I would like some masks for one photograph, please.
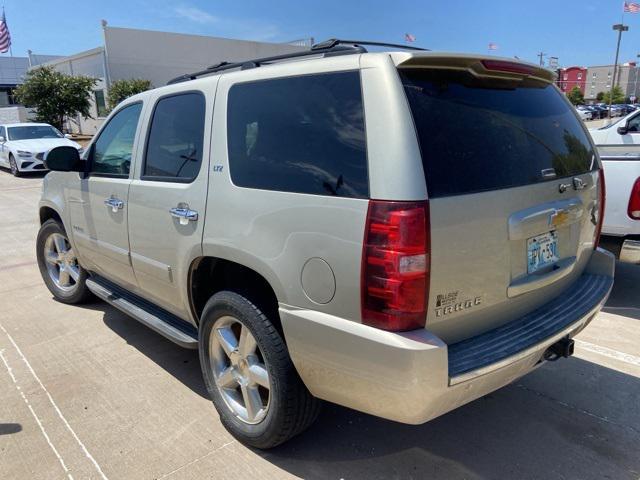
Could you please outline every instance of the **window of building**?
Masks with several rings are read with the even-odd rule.
[[[564,81],[568,80],[568,74],[565,73],[563,77],[563,80],[566,80]]]
[[[593,80],[594,79],[597,78],[597,73],[594,72],[592,75]]]
[[[580,71],[577,75],[577,79],[580,80],[582,79],[582,74]]]
[[[368,198],[368,182],[365,131],[359,72],[340,72],[283,78],[236,84],[229,90],[227,121],[230,172],[233,183],[242,187],[310,194],[360,198]]]
[[[105,117],[109,114],[106,106],[104,90],[94,90],[94,96],[96,107],[98,117]]]
[[[205,114],[205,99],[203,94],[192,92],[161,98],[155,106],[148,136],[142,180],[176,181],[189,182],[196,178],[200,170],[203,155]]]

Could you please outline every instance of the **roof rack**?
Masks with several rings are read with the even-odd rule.
[[[309,50],[237,62],[228,62],[224,61],[214,65],[210,66],[203,70],[191,73],[181,75],[170,80],[167,85],[193,80],[200,77],[228,70],[237,69],[244,70],[259,67],[264,64],[268,64],[280,61],[299,58],[309,56],[316,56],[321,55],[324,57],[362,53],[366,53],[367,49],[362,45],[390,47],[410,50],[425,51],[426,49],[397,44],[365,41],[358,41],[334,39],[330,39],[325,41],[315,44]]]

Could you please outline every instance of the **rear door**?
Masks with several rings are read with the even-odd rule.
[[[127,222],[129,185],[133,159],[137,148],[140,119],[143,105],[141,101],[123,107],[112,116],[92,144],[88,153],[89,171],[85,176],[79,175],[68,182],[67,199],[72,226],[72,234],[83,262],[84,266],[123,286],[135,288],[136,282],[130,260]]]
[[[191,261],[201,255],[209,170],[209,146],[215,82],[209,79],[200,90],[166,94],[157,98],[150,115],[149,126],[141,165],[131,186],[129,198],[129,226],[132,263],[142,294],[151,301],[181,317],[189,318],[189,306],[186,286],[188,282],[187,276]]]
[[[401,69],[400,74],[412,113],[420,145],[430,205],[432,251],[428,327],[450,342],[471,336],[516,318],[559,295],[582,271],[592,252],[598,211],[597,196],[598,160],[587,133],[573,108],[551,83],[525,75],[503,76],[489,74],[475,61],[477,71],[419,68]]]

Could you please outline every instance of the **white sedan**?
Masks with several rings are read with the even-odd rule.
[[[43,123],[16,123],[0,125],[0,166],[8,167],[13,175],[18,176],[24,172],[42,171],[47,169],[43,163],[45,154],[54,147],[63,146],[74,146],[82,155],[82,149],[79,144],[70,140],[53,126]]]

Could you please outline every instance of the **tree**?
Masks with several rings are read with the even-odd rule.
[[[596,96],[596,100],[599,102],[602,102],[604,98],[605,93],[601,91],[599,92],[598,92]]]
[[[622,90],[619,86],[615,86],[612,92],[613,94],[611,103],[610,100],[610,92],[605,92],[603,96],[603,102],[609,104],[609,103],[616,104],[624,103],[625,99],[625,96]]]
[[[110,109],[112,109],[125,99],[131,96],[153,88],[152,84],[149,80],[143,79],[120,79],[122,80],[117,80],[111,83],[108,93],[109,105]]]
[[[27,72],[24,83],[15,89],[14,93],[18,101],[28,107],[36,109],[36,120],[48,123],[61,130],[65,116],[72,116],[81,115],[86,118],[90,118],[90,99],[93,87],[97,84],[97,79],[86,76],[72,76],[56,71],[52,66],[43,66],[31,70]]]
[[[574,86],[570,92],[568,92],[567,97],[572,104],[575,105],[579,105],[584,103],[584,96],[582,92],[579,87],[575,86]]]

